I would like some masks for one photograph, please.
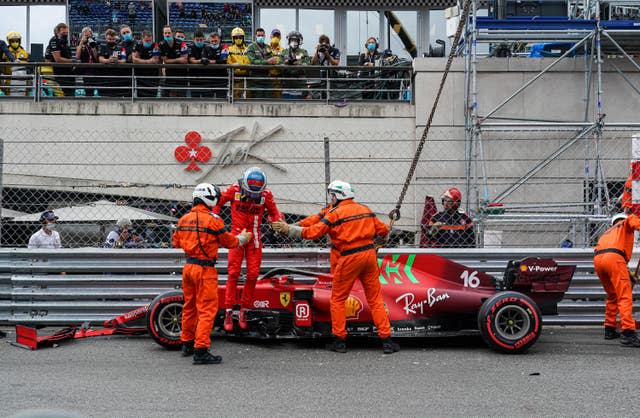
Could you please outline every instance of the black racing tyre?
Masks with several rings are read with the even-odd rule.
[[[170,350],[177,350],[181,348],[182,344],[180,339],[182,310],[184,302],[184,296],[182,291],[170,291],[159,295],[150,303],[145,322],[149,333],[156,343]]]
[[[484,302],[478,313],[478,324],[482,337],[489,347],[499,352],[515,354],[525,352],[537,341],[542,331],[542,318],[540,309],[533,300],[521,293],[510,291],[504,291],[496,294]]]

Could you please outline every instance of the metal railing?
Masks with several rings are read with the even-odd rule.
[[[2,99],[20,99],[37,101],[76,98],[123,100],[136,101],[140,100],[189,99],[227,101],[304,100],[324,103],[347,101],[411,101],[412,91],[413,70],[410,65],[388,65],[369,67],[283,66],[247,66],[212,64],[165,65],[159,64],[100,64],[2,63],[4,67],[13,69],[12,74],[0,76],[0,88],[4,91]]]
[[[0,324],[27,323],[49,325],[88,322],[98,323],[143,305],[162,292],[180,287],[183,251],[158,249],[144,250],[65,249],[55,250],[30,250],[13,248],[0,250]],[[408,249],[382,249],[379,255],[405,253],[435,253],[472,268],[501,277],[509,260],[532,256],[553,258],[560,264],[570,264],[578,266],[571,286],[558,306],[560,315],[544,317],[545,324],[564,325],[585,325],[602,324],[603,319],[605,294],[594,272],[592,250],[547,248],[533,249],[438,249],[420,250]],[[277,267],[290,267],[320,271],[328,271],[328,250],[306,248],[282,250],[265,249],[263,253],[262,273]],[[226,249],[219,253],[218,270],[221,284],[226,281]],[[640,299],[640,292],[636,289],[633,296]],[[637,256],[629,264],[636,265]]]

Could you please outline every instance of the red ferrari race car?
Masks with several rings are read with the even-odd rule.
[[[528,258],[518,261],[509,261],[503,277],[497,278],[436,255],[410,254],[387,255],[379,261],[383,297],[390,319],[394,337],[415,337],[463,335],[480,333],[491,349],[508,353],[522,353],[534,345],[542,332],[542,315],[557,314],[557,303],[561,300],[573,277],[575,266],[560,266],[551,259]],[[259,280],[255,292],[254,309],[248,313],[249,329],[235,335],[270,339],[281,338],[309,338],[330,337],[331,325],[329,304],[332,282],[332,275],[284,268],[271,270]],[[183,299],[182,291],[176,290],[159,295],[149,305],[146,318],[148,332],[157,343],[169,349],[177,349],[182,345],[179,340]],[[357,281],[346,303],[349,336],[377,336],[361,285]],[[224,315],[222,309],[217,316],[214,327],[221,330]],[[225,286],[219,286],[219,300],[224,300]]]

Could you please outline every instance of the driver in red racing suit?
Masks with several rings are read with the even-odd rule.
[[[254,291],[259,274],[262,257],[262,244],[260,232],[264,211],[267,211],[269,222],[274,222],[284,219],[276,205],[271,191],[266,188],[267,181],[265,172],[256,167],[252,167],[245,171],[242,178],[222,192],[218,203],[213,212],[219,214],[225,203],[230,202],[232,217],[232,233],[236,234],[245,229],[253,234],[253,239],[246,246],[230,249],[228,257],[228,277],[226,287],[225,299],[226,309],[224,323],[224,329],[228,332],[233,331],[233,309],[238,309],[238,298],[237,285],[240,274],[243,257],[246,257],[247,272],[240,306],[239,319],[239,325],[241,329],[247,329],[246,312],[252,305]]]

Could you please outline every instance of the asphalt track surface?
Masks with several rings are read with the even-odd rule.
[[[362,340],[351,343],[347,354],[328,352],[320,342],[249,343],[216,339],[214,352],[224,357],[221,365],[194,366],[177,352],[164,350],[147,337],[112,336],[66,342],[56,348],[28,351],[6,344],[15,337],[12,328],[2,327],[10,335],[0,342],[0,416],[168,417],[257,416],[531,416],[638,416],[638,375],[640,371],[640,349],[620,347],[617,341],[605,341],[600,328],[546,328],[538,343],[525,355],[504,355],[490,351],[479,337],[440,339],[401,340],[402,352],[383,356],[377,341]],[[67,414],[55,415],[51,412],[38,416],[29,410],[64,410]]]

